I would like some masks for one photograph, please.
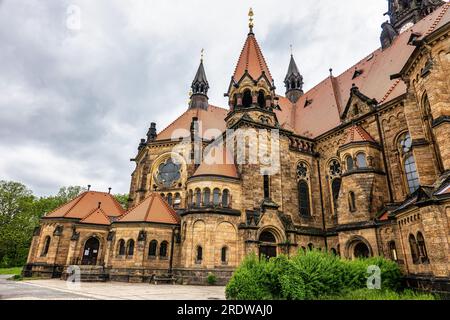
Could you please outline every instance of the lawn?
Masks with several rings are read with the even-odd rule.
[[[0,268],[0,275],[20,275],[22,271],[22,267],[15,267],[11,268]]]

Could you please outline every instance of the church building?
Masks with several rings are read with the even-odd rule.
[[[202,59],[192,83],[190,102],[185,111],[168,126],[159,131],[153,122],[132,160],[136,166],[131,176],[129,206],[126,212],[109,193],[89,191],[43,217],[34,234],[24,275],[67,278],[78,265],[83,281],[106,281],[147,282],[170,281],[186,284],[207,284],[208,274],[215,274],[219,284],[225,284],[245,256],[251,253],[264,257],[295,254],[300,250],[316,249],[350,259],[380,255],[398,263],[409,286],[450,293],[450,4],[439,0],[388,0],[388,21],[382,24],[380,47],[339,75],[330,74],[309,91],[303,89],[302,63],[292,55],[286,57],[286,77],[278,80],[278,89],[257,40],[251,10],[249,30],[225,95],[228,101],[227,108],[209,104],[207,70]]]

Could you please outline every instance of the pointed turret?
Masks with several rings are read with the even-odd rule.
[[[254,27],[253,18],[253,10],[250,8],[249,17],[249,32],[239,58],[234,72],[231,81],[228,91],[225,95],[230,98],[230,107],[232,111],[236,108],[244,108],[257,107],[265,109],[273,108],[273,102],[275,95],[275,88],[273,79],[253,31]]]
[[[190,108],[194,108],[207,109],[209,104],[207,95],[209,88],[209,83],[208,83],[203,63],[203,49],[202,51],[202,57],[196,74],[191,86],[192,93],[190,99]]]
[[[300,73],[297,66],[294,58],[291,53],[291,57],[287,73],[284,81],[286,89],[286,97],[293,103],[297,102],[299,98],[303,95],[303,77]]]

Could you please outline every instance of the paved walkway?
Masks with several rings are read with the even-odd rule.
[[[107,300],[212,300],[225,300],[224,287],[200,286],[160,285],[120,283],[116,282],[96,283],[80,283],[78,288],[59,279],[20,281],[19,282],[6,280],[9,276],[0,276],[0,300],[90,300],[94,299]]]

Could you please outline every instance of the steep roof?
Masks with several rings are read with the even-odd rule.
[[[220,176],[233,178],[237,178],[239,177],[235,163],[234,159],[228,149],[222,144],[220,146],[210,149],[207,153],[203,161],[197,169],[192,177],[205,176]]]
[[[88,191],[81,194],[77,197],[46,215],[44,218],[64,218],[83,219],[92,214],[95,209],[97,209],[100,202],[102,211],[109,217],[117,217],[122,215],[125,211],[116,199],[111,194],[107,193],[91,191]]]
[[[136,206],[132,208],[126,213],[116,221],[117,223],[136,222],[158,223],[171,224],[179,224],[180,220],[173,208],[169,206],[165,200],[157,193],[152,193],[140,203]]]
[[[200,64],[194,79],[193,81],[193,85],[196,83],[208,83],[204,67],[203,62],[203,60],[201,60]]]
[[[315,138],[333,129],[341,124],[341,116],[350,97],[351,89],[354,85],[358,87],[360,92],[371,99],[375,99],[380,105],[391,101],[406,93],[406,85],[399,79],[390,80],[390,76],[399,72],[403,67],[415,49],[415,47],[408,44],[411,34],[415,33],[426,35],[443,26],[450,21],[450,4],[446,3],[431,14],[425,17],[408,30],[398,36],[393,42],[391,46],[383,50],[379,48],[351,67],[338,76],[329,76],[304,94],[294,105],[286,98],[280,96],[279,104],[282,109],[275,111],[281,126],[299,135],[311,138]],[[202,137],[206,139],[216,138],[218,134],[204,133],[209,129],[216,129],[223,132],[226,128],[224,119],[229,111],[225,109],[209,106],[207,110],[188,110],[159,134],[157,140],[170,139],[175,129],[184,129],[188,132],[193,117],[198,117],[203,126]],[[244,75],[246,70],[254,78],[259,78],[264,70],[269,80],[273,81],[266,63],[254,35],[250,33],[247,38],[236,67],[233,78],[237,82]]]
[[[106,214],[101,208],[98,208],[93,210],[90,214],[80,221],[80,223],[87,224],[104,225],[108,225],[112,224],[109,218]]]
[[[190,128],[193,118],[197,117],[200,123],[199,128],[201,137],[207,140],[210,140],[219,136],[226,129],[225,118],[227,116],[228,110],[210,105],[209,105],[207,110],[199,108],[188,109],[178,118],[158,134],[156,139],[157,141],[164,140],[169,140],[172,138],[188,137],[190,134]],[[182,129],[178,135],[174,137],[171,136]]]
[[[291,75],[297,76],[301,76],[301,75],[298,68],[294,58],[292,54],[291,55],[290,61],[287,73],[285,78],[285,82]]]
[[[264,73],[271,84],[273,81],[273,79],[270,72],[255,36],[253,33],[249,33],[245,42],[244,46],[242,50],[236,67],[233,76],[234,81],[237,82],[242,78],[246,71],[247,71],[254,80],[259,79],[262,75]]]
[[[345,142],[344,145],[351,143],[360,142],[375,142],[375,140],[371,137],[369,133],[361,127],[357,125],[353,125],[352,127],[347,130],[347,137]]]

